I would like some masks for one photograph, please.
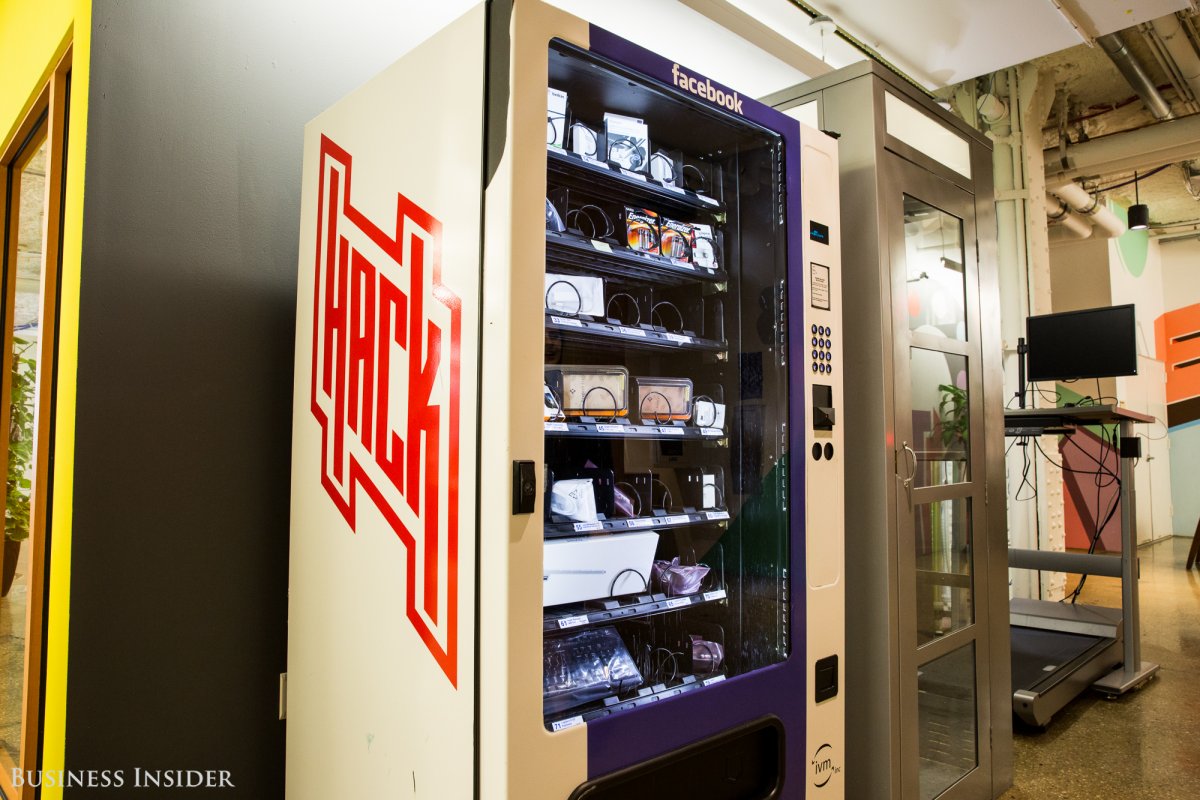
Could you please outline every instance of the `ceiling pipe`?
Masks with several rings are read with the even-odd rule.
[[[1177,18],[1173,15],[1168,15],[1149,23],[1142,23],[1136,27],[1159,66],[1167,76],[1171,85],[1175,90],[1184,113],[1195,113],[1200,112],[1196,91],[1200,86],[1200,63]]]
[[[1063,230],[1070,238],[1083,239],[1089,238],[1093,232],[1093,226],[1086,220],[1074,214],[1066,203],[1054,195],[1047,193],[1047,217],[1052,228]]]
[[[1148,75],[1145,69],[1128,48],[1121,33],[1117,32],[1100,36],[1095,39],[1154,117],[1158,120],[1168,120],[1176,118],[1170,107]]]
[[[1153,169],[1162,165],[1200,158],[1200,114],[1150,125],[1135,130],[1106,135],[1066,147],[1065,154],[1057,146],[1044,150],[1047,182],[1063,183],[1077,177],[1088,177]]]
[[[1058,197],[1069,206],[1072,211],[1089,220],[1095,226],[1095,232],[1108,238],[1119,236],[1126,232],[1126,225],[1096,197],[1091,195],[1075,182],[1049,186],[1048,191]]]

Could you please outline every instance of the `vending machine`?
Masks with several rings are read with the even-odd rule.
[[[480,5],[309,123],[305,132],[295,374],[288,668],[286,683],[287,797],[555,800],[623,798],[839,798],[843,796],[842,384],[837,150],[833,139],[701,75],[535,0]]]

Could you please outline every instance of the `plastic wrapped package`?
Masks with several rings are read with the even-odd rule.
[[[673,421],[686,421],[691,418],[692,408],[693,385],[691,379],[663,377],[635,377],[636,398],[639,421],[644,425],[661,425]]]
[[[545,367],[546,383],[560,402],[563,415],[569,417],[591,416],[602,418],[626,417],[628,413],[629,381],[628,371],[622,366],[582,366],[558,365]]]
[[[617,630],[612,625],[561,636],[547,637],[543,643],[544,667],[544,714],[551,714],[601,700],[607,697],[634,689],[642,684],[642,677]]]

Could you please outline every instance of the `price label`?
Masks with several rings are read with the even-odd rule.
[[[625,426],[610,424],[598,424],[595,429],[601,433],[624,433],[626,429]]]
[[[685,431],[681,428],[673,427],[658,427],[658,432],[662,434],[676,436],[683,436]]]
[[[558,619],[558,625],[559,629],[568,629],[583,626],[588,624],[589,620],[586,615],[578,615]]]
[[[703,681],[703,686],[708,686],[725,680],[725,675],[718,675],[707,679]]]
[[[708,520],[726,520],[730,518],[728,511],[710,511],[705,513]]]
[[[705,601],[713,601],[725,599],[727,595],[726,590],[722,589],[703,593],[703,597]]]
[[[568,425],[564,422],[544,422],[544,428],[546,432],[563,432],[568,431]]]
[[[675,343],[684,344],[691,343],[693,340],[691,336],[672,333],[666,333],[665,335],[667,339]]]
[[[675,598],[667,601],[666,606],[669,609],[680,608],[678,607],[686,606],[691,604],[691,599],[688,597],[683,597],[681,598]]]
[[[661,186],[666,190],[681,195],[685,194],[685,190],[679,187],[665,183]]]
[[[620,171],[623,175],[645,182],[647,179],[645,175],[641,173],[621,168]]]
[[[584,722],[582,715],[569,718],[552,723],[552,731],[556,732],[583,724]]]
[[[656,522],[656,520],[647,518],[636,518],[627,520],[627,528],[645,528],[652,527]]]
[[[637,328],[632,328],[624,326],[618,326],[619,331],[624,334],[637,336],[645,338],[646,333],[643,329]]]
[[[592,246],[598,251],[608,253],[612,253],[611,246],[607,243],[593,239],[591,242]]]
[[[723,435],[723,431],[719,428],[702,428],[701,431],[703,436],[719,436]]]
[[[672,525],[686,524],[690,521],[690,517],[685,514],[683,515],[673,515],[662,518],[663,524]]]
[[[599,522],[578,522],[573,525],[574,531],[578,532],[597,531],[603,529],[603,523]]]
[[[705,203],[716,206],[719,205],[719,201],[710,197],[701,194],[697,194],[698,199]]]
[[[556,324],[580,328],[584,327],[582,321],[575,319],[552,316],[552,322]]]
[[[607,170],[610,169],[609,165],[605,162],[590,156],[582,156],[582,160],[586,163],[595,167]]]

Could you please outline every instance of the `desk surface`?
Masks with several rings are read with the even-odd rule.
[[[1086,405],[1082,406],[1013,409],[1006,409],[1004,414],[1006,427],[1028,426],[1031,421],[1054,420],[1063,425],[1098,424],[1111,424],[1128,420],[1137,423],[1151,423],[1155,421],[1154,417],[1119,406],[1107,405]]]

